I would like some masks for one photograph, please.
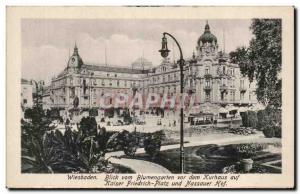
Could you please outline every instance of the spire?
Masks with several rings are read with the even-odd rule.
[[[77,45],[75,40],[75,43],[73,55],[78,55],[78,50]]]
[[[208,20],[206,20],[205,31],[205,33],[210,33],[210,28],[208,22]]]

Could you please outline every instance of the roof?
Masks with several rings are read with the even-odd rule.
[[[210,28],[208,24],[208,22],[205,26],[205,30],[203,34],[202,34],[198,40],[198,44],[199,44],[201,40],[202,43],[211,42],[217,42],[217,39],[215,35],[214,35],[210,32]]]
[[[192,113],[191,112],[190,117],[195,117],[208,116],[212,116],[215,114],[211,113],[205,113],[202,112],[198,113]]]
[[[121,73],[136,74],[140,74],[147,73],[147,70],[134,69],[125,67],[115,66],[101,66],[88,64],[84,64],[82,67],[82,68],[86,68],[88,70],[97,71],[112,72]]]

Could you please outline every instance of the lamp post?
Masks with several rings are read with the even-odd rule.
[[[167,46],[167,40],[166,35],[167,35],[172,38],[175,42],[179,49],[180,55],[179,63],[180,69],[180,88],[181,98],[182,98],[183,95],[183,78],[184,80],[183,73],[184,60],[183,57],[182,50],[178,42],[175,38],[175,37],[170,34],[166,32],[163,33],[162,44],[162,48],[158,51],[160,52],[162,57],[165,58],[167,57],[170,51]],[[184,142],[183,123],[184,116],[183,113],[183,108],[182,104],[181,105],[180,110],[180,170],[183,175],[184,171]],[[182,103],[182,99],[181,100],[181,102]]]

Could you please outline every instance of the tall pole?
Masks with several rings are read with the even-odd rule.
[[[180,170],[183,175],[184,171],[184,140],[183,123],[184,119],[183,110],[183,105],[181,104],[180,112]],[[180,90],[181,98],[184,97],[183,96],[183,81],[184,77],[183,72],[184,61],[183,57],[182,50],[177,40],[170,34],[166,32],[163,33],[164,36],[167,35],[171,37],[174,40],[178,47],[180,52],[180,58],[179,62],[180,68]],[[181,100],[181,102],[182,104],[182,99]]]

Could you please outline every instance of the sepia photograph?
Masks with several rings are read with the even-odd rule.
[[[14,95],[18,96],[20,117],[9,118],[11,122],[17,122],[19,126],[20,142],[19,160],[15,161],[20,168],[15,170],[23,176],[29,176],[53,174],[61,175],[65,174],[66,180],[99,180],[98,174],[102,174],[104,187],[123,188],[140,187],[159,188],[164,187],[192,188],[197,187],[226,188],[229,184],[229,178],[238,180],[239,176],[283,176],[284,165],[293,164],[292,158],[287,162],[283,155],[286,133],[293,133],[293,128],[286,129],[283,119],[283,114],[293,116],[293,110],[283,113],[283,105],[290,97],[283,98],[283,80],[287,79],[283,69],[293,68],[293,64],[283,63],[283,17],[216,18],[203,16],[198,18],[63,18],[36,18],[28,17],[20,18],[20,62],[19,91],[15,90]],[[182,176],[183,182],[175,181],[174,176]],[[129,177],[124,183],[119,181]]]

